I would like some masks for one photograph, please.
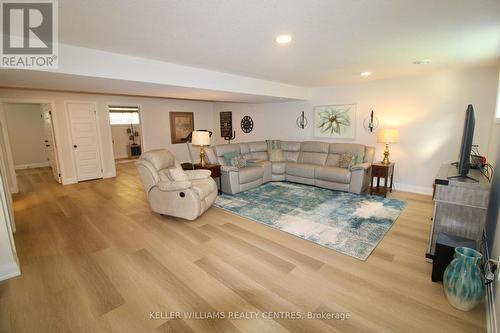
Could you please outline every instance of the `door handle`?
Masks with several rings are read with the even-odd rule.
[[[46,147],[50,147],[50,145],[45,145]]]
[[[48,143],[49,141],[48,140],[44,140],[44,142]]]
[[[74,148],[77,148],[77,145],[73,145]]]

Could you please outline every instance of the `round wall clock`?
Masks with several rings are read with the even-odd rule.
[[[241,128],[244,133],[249,133],[252,131],[253,127],[253,121],[251,117],[249,116],[244,116],[241,121]]]

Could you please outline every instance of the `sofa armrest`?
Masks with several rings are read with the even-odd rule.
[[[197,170],[186,170],[185,172],[190,180],[202,179],[206,179],[210,177],[211,175],[211,171],[209,170],[203,169],[199,169]]]
[[[222,166],[221,167],[221,171],[224,172],[229,172],[233,171],[234,172],[238,172],[239,170],[238,168],[233,166],[224,165]]]
[[[156,186],[162,191],[168,192],[185,190],[191,187],[192,183],[189,181],[181,181],[173,182],[163,181],[159,181]]]
[[[371,168],[371,163],[366,162],[364,163],[357,164],[351,167],[351,171],[358,170],[369,170],[367,169]]]

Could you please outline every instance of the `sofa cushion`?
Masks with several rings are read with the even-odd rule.
[[[257,141],[253,142],[248,142],[247,144],[251,153],[256,152],[267,152],[267,145],[265,141]]]
[[[268,151],[269,159],[272,162],[279,162],[283,161],[283,150],[281,149],[271,149]]]
[[[339,161],[340,155],[338,154],[328,154],[328,156],[325,165],[330,166],[337,166],[339,165]]]
[[[348,169],[331,166],[317,166],[315,169],[315,178],[318,179],[332,182],[341,183],[350,183],[351,173]]]
[[[286,174],[294,176],[296,176],[304,178],[314,178],[314,171],[315,165],[311,164],[293,163],[286,163]]]
[[[324,153],[328,153],[329,149],[329,143],[317,141],[305,141],[301,143],[301,147],[300,148],[301,152],[307,152]]]
[[[273,149],[281,149],[281,141],[279,140],[266,140],[267,148],[268,152]]]
[[[265,169],[260,166],[246,166],[248,167],[241,168],[238,173],[239,175],[239,180],[240,184],[242,184],[257,180],[258,179],[263,177],[264,170]]]
[[[282,162],[272,162],[271,169],[272,167],[272,173],[273,175],[284,174],[285,172],[286,167],[286,163]]]
[[[287,162],[297,162],[299,157],[301,142],[293,141],[281,141],[281,148],[283,151],[283,160]]]
[[[306,164],[325,165],[328,153],[306,152],[300,152],[298,162],[301,163]]]
[[[244,155],[244,157],[248,160],[268,160],[268,155],[267,151],[263,151],[265,152],[251,152],[247,154]]]
[[[302,142],[296,141],[281,141],[280,144],[281,144],[281,148],[285,151],[293,151],[298,152],[300,151],[301,143]]]
[[[365,152],[365,145],[360,144],[348,143],[332,143],[330,144],[329,145],[329,153],[335,154],[350,153],[354,155],[364,156]]]

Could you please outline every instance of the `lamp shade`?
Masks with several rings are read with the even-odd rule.
[[[210,133],[207,131],[193,131],[192,134],[192,145],[199,146],[209,146],[210,144]]]
[[[399,130],[395,129],[380,129],[377,136],[377,141],[380,143],[384,143],[386,144],[391,143],[395,143],[399,142]]]

